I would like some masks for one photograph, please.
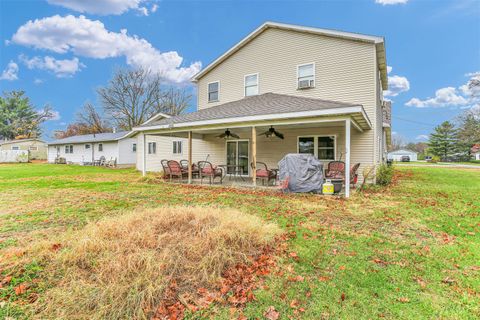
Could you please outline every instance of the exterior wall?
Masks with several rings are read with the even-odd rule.
[[[244,75],[258,73],[259,85],[259,94],[270,92],[301,96],[359,104],[363,106],[373,126],[373,130],[368,130],[361,134],[357,134],[352,128],[351,146],[352,164],[355,159],[363,164],[373,165],[379,162],[381,151],[378,147],[379,143],[377,136],[382,134],[381,125],[378,119],[381,114],[380,89],[376,88],[379,83],[375,44],[283,30],[275,29],[267,29],[246,45],[200,79],[197,85],[199,110],[240,99],[244,97]],[[315,62],[315,88],[302,90],[297,90],[297,65]],[[207,98],[208,83],[220,80],[219,101],[214,103],[208,103]]]
[[[19,140],[18,142],[14,142],[0,145],[0,150],[12,150],[12,147],[17,147],[21,150],[29,150],[29,159],[40,160],[47,160],[47,144],[41,141],[37,140],[23,141]],[[30,147],[36,147],[38,150],[30,150]]]
[[[269,168],[278,168],[278,163],[287,153],[298,153],[297,144],[299,136],[319,135],[332,135],[336,136],[336,160],[345,160],[345,130],[344,126],[338,127],[297,128],[276,128],[286,136],[284,140],[274,138],[270,139],[262,136],[257,136],[257,161],[265,162]],[[176,160],[188,159],[188,140],[184,138],[174,138],[162,136],[157,136],[147,135],[147,142],[157,142],[157,154],[147,154],[146,164],[147,171],[153,171],[157,172],[162,171],[161,159]],[[202,139],[194,138],[192,142],[193,147],[192,153],[193,161],[196,162],[207,159],[215,165],[226,164],[226,140],[217,138],[216,135],[204,135]],[[142,170],[143,163],[141,158],[143,146],[143,138],[139,134],[137,152],[137,169]],[[183,141],[183,152],[180,156],[172,153],[172,141]],[[246,140],[251,141],[251,134],[249,130],[242,131],[238,129],[234,132],[239,134],[242,140]],[[352,165],[358,162],[361,162],[360,173],[364,165],[361,154],[352,154],[351,161]],[[363,134],[352,128],[352,140],[356,139]],[[329,161],[324,161],[325,168]]]
[[[480,153],[476,153],[475,156],[475,160],[480,160]]]
[[[113,142],[102,142],[103,146],[103,151],[98,150],[98,143],[85,143],[73,144],[73,153],[65,154],[65,145],[48,145],[48,162],[53,163],[57,156],[65,158],[67,162],[75,163],[80,164],[84,162],[91,162],[95,159],[99,159],[102,155],[108,160],[114,158],[119,159],[118,150],[118,145],[117,140]],[[91,149],[85,149],[85,144],[91,144]],[[58,153],[57,147],[61,147]]]
[[[133,144],[137,144],[137,139],[135,138],[128,138],[118,141],[118,148],[119,158],[117,159],[117,163],[123,165],[131,164],[135,164],[136,163],[137,153],[133,151]]]

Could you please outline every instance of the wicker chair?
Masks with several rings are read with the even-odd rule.
[[[198,166],[194,163],[192,163],[192,177],[198,177],[199,175],[199,171]],[[183,170],[185,170],[188,174],[188,160],[180,160],[180,164]]]
[[[203,178],[208,176],[210,184],[214,183],[215,182],[215,178],[220,178],[220,185],[223,181],[224,173],[222,168],[217,167],[213,166],[210,162],[206,161],[200,161],[198,162],[199,174],[201,181],[202,184],[203,182]]]
[[[188,176],[188,172],[185,172],[182,168],[179,162],[178,162],[174,160],[170,160],[167,162],[168,170],[168,175],[171,182],[173,178],[178,178],[180,182],[181,181],[182,181],[184,177]]]
[[[325,177],[329,179],[342,179],[344,178],[345,164],[343,161],[332,161],[328,163],[326,172],[325,173]]]
[[[167,159],[163,159],[162,158],[161,163],[163,170],[163,178],[166,179],[170,176],[169,175],[168,160]]]
[[[275,183],[277,176],[277,171],[275,170],[269,170],[265,162],[256,162],[256,167],[255,165],[256,171],[256,178],[262,180],[262,185],[266,185],[265,184],[266,181],[267,187],[272,179],[274,182]],[[252,170],[253,168],[253,161],[251,164]]]

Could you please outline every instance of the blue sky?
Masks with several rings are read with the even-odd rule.
[[[422,141],[435,125],[445,120],[449,120],[468,108],[480,108],[480,103],[465,86],[471,78],[480,78],[480,0],[437,1],[433,0],[279,1],[233,1],[103,0],[0,0],[0,91],[24,90],[38,108],[48,103],[59,115],[44,125],[46,138],[55,130],[64,129],[87,100],[98,105],[95,89],[107,83],[116,67],[147,65],[153,65],[179,86],[191,86],[187,81],[201,66],[205,66],[266,20],[385,36],[391,89],[387,94],[393,102],[393,131],[410,142]],[[195,110],[195,98],[189,110]]]

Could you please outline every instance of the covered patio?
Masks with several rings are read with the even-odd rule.
[[[277,164],[287,153],[312,153],[326,165],[330,161],[343,161],[346,168],[350,168],[352,163],[352,147],[360,150],[371,128],[371,124],[362,106],[307,98],[273,94],[264,94],[179,116],[155,120],[133,130],[140,132],[141,149],[141,174],[146,175],[148,165],[151,160],[149,140],[155,137],[179,138],[186,142],[187,175],[185,181],[189,183],[196,183],[195,174],[195,166],[200,161],[207,161],[225,170],[223,179],[227,184],[256,187],[258,183],[257,169],[264,164],[270,169],[278,169]],[[350,197],[350,170],[344,170],[344,196]],[[160,150],[160,158],[170,160],[167,156],[163,157]],[[363,161],[358,157],[353,158],[357,162]]]

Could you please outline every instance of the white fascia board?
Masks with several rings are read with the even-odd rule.
[[[171,118],[171,115],[170,115],[163,113],[158,113],[143,123],[141,124],[144,125],[150,123],[150,122],[158,120],[160,118]]]
[[[369,127],[371,128],[371,123],[364,111],[362,106],[354,106],[350,107],[331,109],[296,112],[277,114],[272,114],[256,116],[245,116],[241,117],[217,119],[197,121],[163,125],[147,127],[137,127],[133,128],[133,131],[143,131],[159,129],[167,129],[187,127],[203,126],[208,125],[223,124],[227,125],[232,123],[261,121],[270,120],[279,120],[293,118],[300,118],[320,116],[326,116],[346,114],[356,113],[360,113],[364,116]]]

